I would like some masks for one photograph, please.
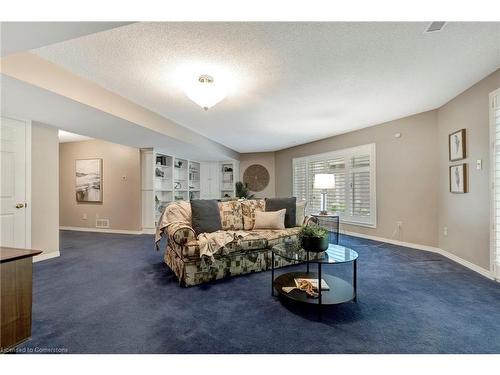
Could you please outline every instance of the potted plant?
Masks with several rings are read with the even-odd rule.
[[[327,251],[329,244],[329,232],[324,228],[317,225],[307,225],[302,227],[299,236],[301,243],[302,248],[307,251],[312,252],[318,252]]]
[[[235,185],[235,193],[238,198],[243,199],[251,199],[255,196],[252,194],[251,195],[247,185],[240,181],[237,181]]]

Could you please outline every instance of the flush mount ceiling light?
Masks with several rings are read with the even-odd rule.
[[[204,74],[204,75],[199,76],[198,80],[191,85],[189,85],[185,91],[187,96],[194,102],[205,110],[207,110],[215,105],[221,101],[226,97],[226,90],[220,85],[216,84],[213,78],[209,75]]]

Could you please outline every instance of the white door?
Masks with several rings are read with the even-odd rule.
[[[0,186],[0,223],[1,231],[0,246],[23,248],[27,247],[26,202],[26,142],[27,126],[25,122],[15,120],[1,117],[0,120],[0,173],[1,177]]]
[[[211,198],[216,199],[221,198],[220,187],[220,182],[219,163],[217,162],[212,162],[210,165],[210,190]]]
[[[220,176],[219,175],[219,162],[201,162],[200,171],[200,179],[201,199],[215,199],[220,198],[219,183]]]
[[[201,199],[209,199],[211,198],[210,187],[210,163],[208,162],[201,162],[200,169],[200,195]]]

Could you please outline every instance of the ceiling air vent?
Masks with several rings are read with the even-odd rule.
[[[444,27],[446,23],[447,22],[441,21],[434,21],[432,22],[431,22],[425,31],[425,33],[429,33],[439,31],[441,31]]]

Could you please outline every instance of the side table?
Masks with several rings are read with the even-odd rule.
[[[333,214],[322,215],[320,214],[312,214],[312,216],[317,219],[319,226],[323,227],[329,231],[330,235],[330,243],[339,244],[339,224],[340,220],[339,215]]]

